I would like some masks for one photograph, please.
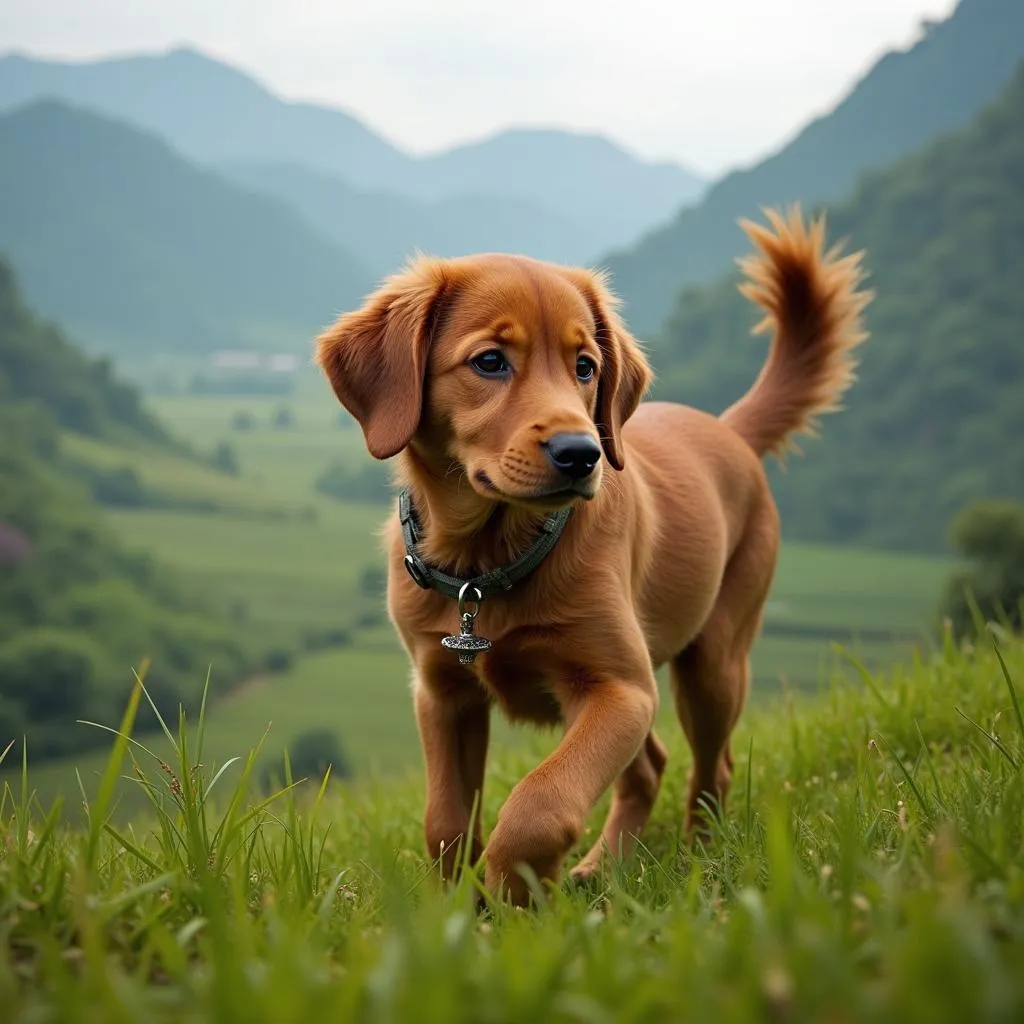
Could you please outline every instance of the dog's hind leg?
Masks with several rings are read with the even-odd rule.
[[[723,810],[731,786],[733,763],[729,741],[748,697],[750,651],[761,625],[763,608],[772,583],[778,552],[778,513],[767,491],[748,523],[742,541],[729,562],[715,607],[700,633],[671,663],[671,681],[677,712],[692,751],[693,763],[688,786],[686,810],[686,834],[706,825],[702,800]]]
[[[610,810],[599,839],[569,874],[574,878],[583,881],[599,873],[604,858],[626,858],[635,846],[637,836],[650,817],[659,789],[667,758],[665,749],[652,729],[637,755],[615,782]]]

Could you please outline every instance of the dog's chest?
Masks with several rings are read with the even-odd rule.
[[[534,643],[511,635],[501,639],[484,655],[477,658],[473,665],[473,670],[478,680],[508,718],[517,721],[525,721],[541,724],[556,724],[563,717],[553,687],[558,669],[549,656]]]

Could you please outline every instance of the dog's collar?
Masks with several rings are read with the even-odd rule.
[[[546,518],[540,528],[540,532],[529,548],[507,565],[467,579],[461,579],[430,565],[421,558],[416,550],[420,535],[419,525],[408,488],[399,493],[398,505],[405,550],[404,565],[412,578],[422,589],[434,589],[451,599],[462,601],[464,594],[479,602],[494,595],[506,592],[536,569],[557,543],[572,512],[571,505],[559,510]]]

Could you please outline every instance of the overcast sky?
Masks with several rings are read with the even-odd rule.
[[[395,142],[417,153],[437,149],[512,125],[554,125],[601,131],[646,157],[674,159],[709,174],[745,164],[777,146],[810,117],[830,107],[883,51],[914,40],[921,17],[945,17],[957,0],[528,0],[163,0],[0,0],[0,49],[20,49],[44,56],[82,58],[190,44],[250,71],[281,95],[344,106]]]

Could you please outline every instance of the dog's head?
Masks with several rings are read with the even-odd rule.
[[[390,458],[410,445],[421,455],[460,463],[471,486],[484,498],[521,505],[556,506],[595,495],[602,477],[601,451],[614,469],[623,468],[622,426],[634,412],[652,377],[648,363],[616,312],[616,303],[599,274],[513,256],[488,255],[449,260],[420,259],[382,285],[359,310],[343,315],[317,339],[317,360],[339,399],[361,425],[369,451],[378,459]]]

